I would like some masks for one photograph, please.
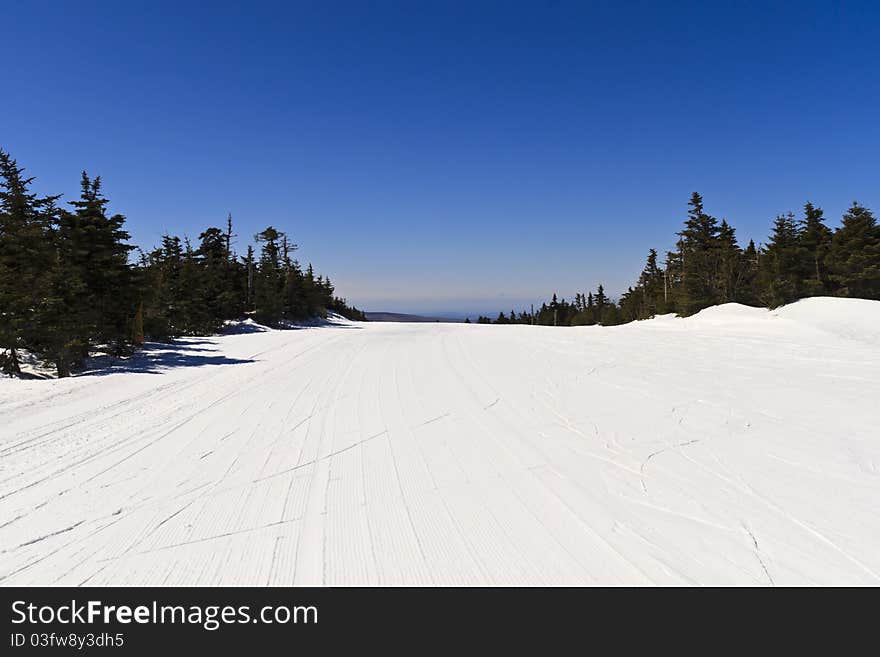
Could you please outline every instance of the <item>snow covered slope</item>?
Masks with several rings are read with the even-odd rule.
[[[247,323],[224,337],[187,339],[172,347],[152,347],[119,372],[107,371],[60,381],[0,381],[0,584],[757,584],[880,584],[880,302],[813,298],[773,312],[728,304],[684,320],[668,317],[612,328],[555,328],[445,324],[344,323],[275,332]]]

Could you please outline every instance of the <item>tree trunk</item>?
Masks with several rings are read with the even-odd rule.
[[[4,373],[15,376],[21,375],[20,364],[17,354],[17,350],[13,347],[1,356],[0,357],[0,364]]]
[[[70,366],[65,354],[61,353],[56,360],[56,364],[57,374],[58,378],[64,378],[70,376]]]

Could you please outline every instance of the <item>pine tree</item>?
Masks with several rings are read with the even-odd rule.
[[[196,253],[201,271],[201,295],[206,307],[206,329],[210,332],[219,330],[223,320],[239,316],[243,311],[239,286],[236,281],[235,263],[228,250],[231,233],[230,223],[225,234],[218,228],[213,227],[207,229],[199,235],[200,245]]]
[[[232,239],[237,236],[233,234],[233,226],[231,213],[228,213],[227,218],[227,228],[224,235],[225,249],[225,254],[226,260],[230,261],[233,260],[232,249]]]
[[[830,250],[832,239],[832,232],[824,223],[823,210],[808,202],[804,206],[805,216],[799,234],[799,243],[802,253],[800,289],[808,296],[814,296],[826,294],[830,291],[828,287],[828,275],[825,261]]]
[[[605,311],[608,300],[604,292],[604,287],[600,284],[598,287],[596,294],[593,300],[595,307],[595,323],[602,323],[604,318]]]
[[[664,312],[679,312],[679,305],[677,301],[682,282],[683,272],[682,252],[683,242],[679,239],[676,251],[667,251],[665,262],[663,281],[663,304]]]
[[[740,255],[739,262],[739,275],[736,290],[735,301],[743,304],[756,306],[761,304],[759,288],[759,251],[752,239]]]
[[[779,215],[774,222],[773,232],[761,258],[761,266],[759,271],[760,293],[762,303],[771,308],[791,302],[799,297],[800,267],[800,251],[797,224],[792,213]]]
[[[245,312],[249,313],[254,311],[254,288],[256,267],[253,247],[249,245],[247,251],[246,255],[242,260],[246,273],[245,295],[244,300]]]
[[[281,241],[284,235],[271,226],[255,236],[255,240],[262,245],[259,262],[254,282],[255,318],[258,322],[269,325],[275,325],[283,317],[283,299],[282,295],[283,281],[283,272],[281,266]]]
[[[220,324],[215,318],[214,313],[216,306],[216,290],[209,288],[206,279],[209,273],[193,247],[189,239],[185,237],[184,242],[183,258],[180,270],[180,299],[181,313],[184,318],[184,324],[181,328],[181,332],[188,335],[203,335],[210,334],[219,329]]]
[[[840,295],[870,299],[880,299],[880,227],[870,210],[854,202],[850,209],[844,214],[841,227],[834,233],[828,257],[829,278]]]
[[[24,170],[4,151],[0,149],[0,349],[5,350],[0,356],[0,370],[17,375],[20,371],[18,349],[37,347],[47,337],[40,334],[45,314],[51,310],[46,304],[50,291],[54,255],[52,247],[52,226],[58,212],[54,202],[59,196],[39,197],[28,190],[33,179],[23,177]]]
[[[642,314],[645,313],[645,288],[641,287],[634,289],[630,286],[627,291],[622,294],[619,300],[618,307],[621,320],[627,322],[640,319],[643,319]]]
[[[305,302],[303,284],[303,275],[298,263],[291,256],[298,246],[289,242],[285,235],[282,240],[282,261],[284,273],[284,279],[282,296],[283,300],[283,316],[289,319],[302,319],[307,317],[308,313]]]
[[[62,219],[67,225],[66,237],[72,240],[74,249],[70,265],[78,270],[85,287],[85,297],[81,302],[86,306],[84,314],[86,325],[82,327],[85,331],[81,338],[86,356],[91,343],[102,345],[113,355],[125,353],[130,345],[131,325],[136,303],[131,268],[128,261],[129,254],[134,248],[126,243],[130,235],[123,229],[125,218],[120,213],[107,217],[106,211],[107,199],[101,194],[101,177],[91,179],[84,170],[81,179],[81,194],[79,199],[70,203],[75,209],[74,213],[66,213]]]
[[[738,297],[738,288],[741,278],[741,257],[742,253],[737,243],[735,229],[722,219],[718,232],[717,241],[718,255],[716,281],[716,286],[719,303],[726,303],[736,301]]]
[[[680,238],[678,255],[681,261],[681,284],[677,292],[677,304],[679,312],[684,315],[689,315],[709,306],[719,303],[721,296],[719,290],[719,279],[720,259],[718,255],[719,249],[719,227],[716,219],[704,212],[703,200],[699,193],[694,192],[689,203],[688,217],[685,223],[685,227],[679,234]]]
[[[630,289],[626,297],[622,297],[621,306],[625,305],[631,308],[632,319],[645,319],[653,316],[659,312],[666,312],[666,303],[663,293],[664,276],[665,272],[659,267],[657,259],[658,255],[656,249],[650,249],[647,257],[645,266],[640,276],[635,290]]]
[[[162,247],[153,251],[150,257],[150,267],[152,275],[148,278],[152,288],[145,314],[145,332],[155,338],[161,340],[166,340],[186,332],[188,321],[187,305],[186,298],[188,294],[182,283],[183,247],[179,237],[166,234],[162,240]]]

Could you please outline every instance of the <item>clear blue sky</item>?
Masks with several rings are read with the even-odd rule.
[[[151,247],[166,230],[195,237],[207,225],[220,225],[232,211],[242,251],[249,237],[268,224],[287,231],[301,247],[298,256],[334,278],[339,292],[363,308],[407,312],[509,310],[557,293],[568,298],[601,282],[615,295],[631,284],[649,247],[669,248],[693,190],[703,193],[708,211],[735,224],[742,241],[765,239],[772,217],[811,200],[825,208],[833,223],[854,198],[880,211],[880,3],[497,2],[222,3],[48,2],[3,2],[3,58],[0,144],[38,177],[37,190],[75,196],[81,168],[103,176],[112,209],[127,215],[134,243]]]

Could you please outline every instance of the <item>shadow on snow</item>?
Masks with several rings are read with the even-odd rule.
[[[100,376],[124,372],[157,374],[172,368],[243,364],[257,362],[252,359],[231,358],[223,355],[208,355],[217,353],[216,349],[194,346],[202,344],[213,344],[209,341],[183,338],[181,342],[169,343],[145,343],[142,349],[129,358],[111,360],[102,358],[94,359],[104,363],[96,363],[97,367],[79,374],[76,376]]]
[[[91,359],[91,368],[74,376],[100,376],[125,372],[157,374],[173,368],[244,364],[258,362],[252,359],[231,358],[223,355],[217,355],[216,342],[209,338],[191,337],[183,337],[170,343],[148,342],[137,352],[129,358],[112,358],[108,356],[101,356]],[[290,324],[271,329],[253,322],[240,322],[227,325],[221,335],[238,335],[260,333],[272,330],[341,329],[362,329],[359,326],[322,321],[312,323]]]

